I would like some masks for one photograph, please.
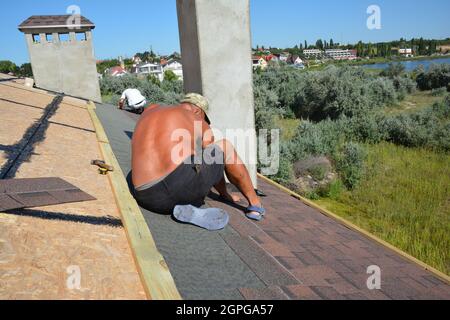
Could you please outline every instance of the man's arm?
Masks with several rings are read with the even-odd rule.
[[[203,135],[202,140],[202,148],[204,149],[210,145],[214,143],[215,140],[212,129],[210,127],[205,121],[203,121],[202,128]]]
[[[125,90],[122,94],[118,104],[119,108],[119,109],[123,109],[125,100],[126,98],[126,93]]]

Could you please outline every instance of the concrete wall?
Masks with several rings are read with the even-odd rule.
[[[228,129],[241,129],[241,133],[225,137],[233,142],[248,168],[255,186],[257,181],[256,176],[256,164],[257,156],[252,78],[251,42],[249,8],[249,0],[177,0],[177,5],[181,48],[185,88],[186,92],[194,92],[201,93],[209,99],[211,104],[211,110],[209,114],[213,128],[218,129],[225,134]],[[242,130],[248,130],[245,134]]]
[[[74,32],[69,33],[70,41],[60,41],[57,32],[52,32],[52,41],[47,43],[45,34],[40,33],[40,43],[34,43],[32,33],[25,33],[35,81],[37,87],[99,102],[101,102],[101,97],[95,59],[93,49],[91,32],[87,30],[86,35],[87,41],[77,41]]]

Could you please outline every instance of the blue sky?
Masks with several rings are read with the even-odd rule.
[[[251,11],[253,46],[262,45],[280,47],[291,47],[306,40],[312,44],[319,38],[345,43],[353,43],[360,40],[373,42],[415,37],[436,38],[450,38],[449,0],[342,0],[338,1],[326,0],[250,0]],[[0,49],[0,60],[8,59],[20,64],[29,61],[23,36],[17,29],[17,25],[32,14],[65,14],[67,7],[71,5],[78,5],[81,9],[81,14],[87,17],[97,25],[94,34],[96,56],[100,59],[115,57],[119,55],[131,56],[136,52],[148,50],[152,46],[155,52],[166,54],[179,50],[178,30],[175,0],[129,0],[125,1],[103,0],[10,0],[2,2],[0,9],[0,35],[2,42]],[[382,30],[370,30],[366,28],[367,6],[377,4],[381,8]]]

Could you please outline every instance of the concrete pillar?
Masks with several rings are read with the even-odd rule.
[[[42,43],[47,43],[46,34],[47,33],[39,33],[40,41]]]
[[[60,42],[59,38],[59,34],[56,32],[54,32],[52,33],[53,43],[55,43],[55,44]]]
[[[212,127],[223,133],[223,137],[232,141],[248,168],[255,187],[257,182],[256,174],[257,154],[252,77],[251,42],[249,8],[249,0],[177,0],[177,6],[184,79],[185,91],[199,93],[208,98],[211,104],[209,116],[212,122]],[[221,138],[216,132],[216,138]]]

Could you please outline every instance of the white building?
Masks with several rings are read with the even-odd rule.
[[[413,50],[410,48],[405,48],[403,49],[399,49],[398,51],[399,55],[401,55],[407,57],[413,57]]]
[[[145,64],[137,66],[136,71],[137,74],[148,75],[152,75],[156,77],[159,81],[163,81],[164,77],[164,74],[162,66],[158,64],[149,63],[145,63]]]
[[[290,55],[291,54],[287,53],[284,52],[280,54],[279,59],[282,62],[287,62],[288,59]]]
[[[253,57],[252,58],[252,65],[254,70],[258,69],[259,68],[263,70],[267,68],[268,64],[266,60],[263,57],[255,56]]]
[[[106,74],[113,77],[120,77],[125,75],[129,73],[124,69],[124,68],[120,66],[115,66],[117,67],[108,68],[110,69],[105,70],[105,74]]]
[[[355,50],[331,49],[325,51],[325,55],[329,58],[336,60],[352,60],[357,59],[357,51]]]
[[[171,59],[162,65],[162,69],[163,73],[168,70],[172,71],[178,78],[179,80],[183,80],[183,70],[182,65],[178,60],[174,59]]]
[[[323,51],[318,49],[305,49],[304,51],[303,49],[303,53],[306,57],[310,58],[311,57],[315,58],[319,58],[323,56]]]

